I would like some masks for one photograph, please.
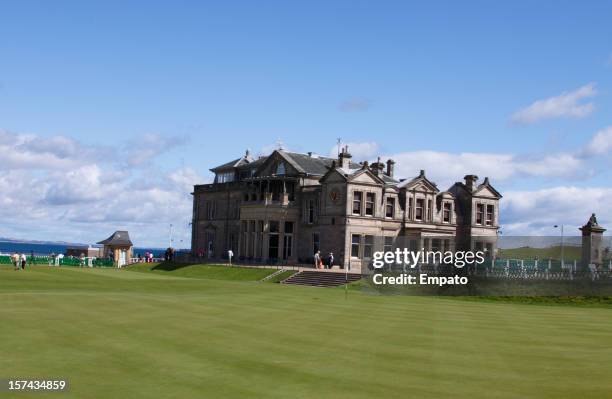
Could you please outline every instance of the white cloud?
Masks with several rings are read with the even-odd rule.
[[[612,152],[612,126],[608,126],[595,134],[590,141],[585,147],[582,153],[587,156],[602,155]]]
[[[489,176],[493,181],[505,181],[519,176],[542,177],[574,177],[579,173],[585,173],[582,169],[582,160],[570,154],[557,154],[538,157],[534,156],[519,156],[511,154],[495,153],[454,153],[430,151],[414,151],[394,154],[382,157],[385,160],[390,158],[396,161],[396,178],[410,178],[416,176],[421,169],[425,169],[428,177],[433,181],[438,183],[443,190],[456,181],[461,180],[465,174],[475,174],[481,177]]]
[[[0,153],[2,153],[2,162],[0,162],[0,170],[33,169],[62,170],[69,170],[86,163],[105,159],[110,153],[106,147],[85,146],[67,137],[57,136],[46,138],[28,134],[16,134],[0,130]]]
[[[530,124],[541,120],[548,119],[565,117],[578,118],[582,118],[587,116],[593,112],[594,106],[592,102],[584,103],[579,103],[580,100],[592,97],[596,95],[597,91],[594,83],[590,83],[570,92],[565,92],[560,95],[536,101],[527,107],[519,110],[511,116],[511,122],[519,124]]]
[[[358,161],[369,160],[376,157],[379,153],[379,145],[375,142],[349,142],[347,143],[342,143],[341,147],[348,146],[348,152],[351,154],[354,161]],[[330,149],[330,157],[336,158],[338,154],[338,146],[336,145]]]
[[[584,225],[592,213],[597,213],[599,225],[612,227],[612,209],[607,205],[612,194],[612,188],[560,186],[556,187],[532,191],[508,191],[504,193],[504,197],[501,202],[502,228],[504,235],[555,235],[559,233],[552,226],[562,224],[566,225],[566,235],[579,235],[578,227]]]
[[[346,100],[342,102],[338,105],[338,109],[343,112],[363,112],[368,110],[371,106],[371,101],[365,98],[359,97],[354,97]]]
[[[178,144],[174,138],[155,135],[144,136],[138,147],[145,154],[136,156],[137,160],[132,167],[126,168],[125,156],[131,147],[129,142],[122,146],[125,150],[116,152],[101,146],[88,146],[75,140],[61,136],[46,138],[34,135],[15,134],[0,131],[0,150],[4,158],[0,165],[0,236],[17,238],[58,240],[91,243],[98,241],[118,229],[128,229],[137,246],[166,245],[168,223],[174,223],[176,236],[184,241],[182,245],[189,246],[189,229],[188,222],[191,217],[192,203],[190,194],[194,185],[205,182],[193,169],[184,168],[165,172],[155,169],[153,163],[156,156]]]
[[[128,165],[133,166],[138,166],[149,162],[161,154],[184,144],[188,142],[187,137],[183,136],[166,136],[156,133],[148,133],[128,142],[124,149],[124,155],[127,160]]]

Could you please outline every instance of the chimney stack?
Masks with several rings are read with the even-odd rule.
[[[350,167],[350,160],[352,156],[351,155],[348,151],[348,145],[344,147],[343,146],[342,150],[339,155],[339,166],[344,169],[348,170]]]
[[[474,175],[467,175],[464,177],[465,183],[469,191],[474,191],[476,181],[478,180],[478,176]]]
[[[371,167],[372,172],[376,175],[379,176],[382,174],[383,174],[384,168],[384,164],[380,161],[380,157],[379,156],[377,162],[373,163]]]
[[[391,159],[388,159],[386,163],[387,165],[387,169],[386,173],[389,177],[393,178],[394,172],[394,167],[395,161]]]

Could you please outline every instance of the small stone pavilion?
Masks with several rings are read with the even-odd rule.
[[[121,267],[127,264],[132,256],[132,251],[133,245],[130,239],[128,231],[116,231],[111,236],[104,240],[97,243],[103,245],[102,254],[103,257],[107,257],[113,259],[117,267]]]

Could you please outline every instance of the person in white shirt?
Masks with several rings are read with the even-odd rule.
[[[321,268],[321,264],[322,264],[321,258],[320,251],[317,251],[314,256],[315,268],[317,269]]]
[[[15,252],[11,257],[12,262],[15,270],[19,270],[19,266],[20,258],[19,254]]]
[[[228,251],[228,256],[229,266],[233,265],[232,264],[232,259],[234,255],[232,250],[230,248]]]
[[[26,253],[22,253],[20,257],[21,265],[21,269],[24,270],[26,266],[27,260],[27,258],[25,254]]]

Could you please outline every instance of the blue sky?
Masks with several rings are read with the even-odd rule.
[[[397,167],[407,178],[426,168],[443,185],[477,169],[478,174],[489,173],[507,199],[506,223],[510,233],[549,232],[546,226],[564,217],[574,226],[595,210],[612,226],[612,213],[601,202],[608,197],[612,177],[607,128],[612,125],[612,31],[610,2],[440,2],[425,4],[402,2],[80,2],[2,2],[0,16],[0,130],[4,131],[6,149],[41,159],[34,164],[10,159],[0,170],[5,186],[44,184],[44,188],[27,194],[40,214],[27,223],[12,210],[20,201],[6,197],[3,206],[7,212],[0,236],[46,239],[58,236],[58,225],[70,226],[57,238],[93,240],[119,224],[141,231],[135,235],[146,245],[165,244],[164,234],[155,231],[172,219],[182,226],[189,217],[188,195],[171,197],[195,182],[209,180],[208,169],[242,154],[247,147],[258,153],[271,149],[279,138],[288,149],[329,154],[339,136],[364,158],[393,156],[405,162]],[[118,198],[132,189],[151,210],[144,220],[133,211],[114,218],[106,196]],[[62,185],[52,177],[68,173],[91,184],[88,190]],[[572,189],[585,189],[590,195],[577,212]],[[597,132],[602,132],[597,151],[586,151]],[[463,153],[495,155],[479,163]],[[53,148],[69,146],[74,151],[52,157]],[[127,198],[115,205],[124,211],[132,204]],[[84,217],[88,210],[101,217],[95,220]],[[537,219],[537,215],[554,210],[554,216]],[[79,158],[73,165],[60,162]],[[39,150],[32,143],[47,143]],[[148,202],[147,196],[164,196]]]

